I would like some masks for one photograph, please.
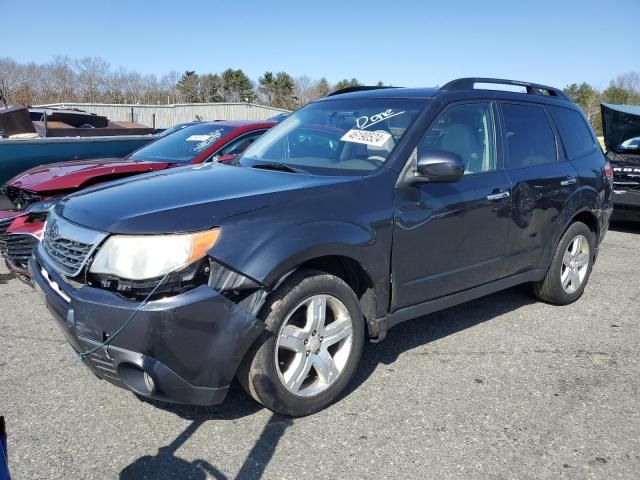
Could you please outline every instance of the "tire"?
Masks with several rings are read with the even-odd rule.
[[[340,278],[320,271],[302,270],[289,278],[272,294],[263,308],[260,317],[266,324],[266,329],[250,349],[240,365],[237,376],[239,381],[249,395],[269,409],[277,413],[294,417],[309,415],[322,409],[334,402],[353,377],[361,356],[365,333],[364,317],[358,300],[352,289]],[[321,314],[323,308],[326,322],[319,329]]]
[[[575,222],[569,226],[561,238],[558,244],[548,272],[542,281],[534,283],[533,287],[534,293],[537,297],[547,302],[558,305],[566,305],[572,303],[581,297],[588,282],[592,269],[595,249],[593,232],[583,222]],[[573,249],[577,252],[573,255]]]

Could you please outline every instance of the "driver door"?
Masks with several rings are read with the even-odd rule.
[[[392,311],[471,288],[497,279],[500,275],[505,252],[510,219],[510,181],[502,167],[502,154],[495,121],[495,105],[488,100],[453,105],[444,110],[426,131],[412,158],[426,150],[436,150],[452,152],[460,156],[465,164],[465,173],[460,181],[453,183],[416,183],[396,189],[392,262]]]

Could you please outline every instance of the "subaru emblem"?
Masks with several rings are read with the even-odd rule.
[[[47,230],[47,235],[50,239],[55,240],[58,238],[59,234],[59,228],[56,221],[54,220],[48,225]]]

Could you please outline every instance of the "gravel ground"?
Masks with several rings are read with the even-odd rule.
[[[381,344],[368,344],[357,377],[345,397],[327,410],[307,418],[292,420],[274,415],[250,401],[236,385],[224,405],[210,409],[179,407],[141,402],[135,396],[99,380],[76,361],[34,291],[0,270],[0,413],[6,416],[9,431],[10,465],[15,479],[136,478],[360,478],[587,479],[640,478],[640,331],[639,304],[640,226],[622,225],[608,234],[584,297],[572,306],[556,307],[534,301],[527,287],[519,287],[398,326]]]

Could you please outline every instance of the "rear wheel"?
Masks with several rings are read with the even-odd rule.
[[[573,302],[579,298],[584,291],[592,270],[594,246],[594,234],[584,223],[576,222],[569,227],[560,240],[548,272],[543,280],[534,284],[534,293],[540,298],[553,304],[565,305]]]
[[[302,271],[290,278],[274,293],[265,306],[262,317],[267,328],[246,356],[238,372],[240,382],[251,396],[271,410],[289,416],[305,416],[326,407],[336,399],[352,377],[361,355],[364,339],[364,320],[358,299],[348,285],[338,277],[317,271]]]

